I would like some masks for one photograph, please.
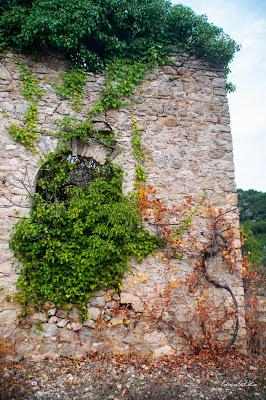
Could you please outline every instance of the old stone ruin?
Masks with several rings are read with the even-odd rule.
[[[209,345],[203,336],[208,331],[225,352],[232,344],[242,351],[246,350],[246,336],[243,283],[240,272],[241,262],[237,202],[229,111],[226,90],[226,80],[222,69],[186,55],[173,56],[170,65],[153,68],[137,88],[130,104],[123,106],[118,110],[109,110],[93,120],[95,130],[119,132],[116,139],[121,151],[113,151],[90,139],[89,143],[72,140],[70,157],[74,160],[79,158],[85,167],[72,177],[76,184],[87,184],[93,177],[93,170],[104,164],[107,156],[124,170],[123,192],[128,193],[134,189],[135,167],[131,141],[132,131],[132,115],[140,131],[145,157],[144,164],[147,175],[147,186],[154,188],[154,192],[166,206],[196,204],[199,198],[204,198],[190,228],[190,237],[184,237],[184,247],[188,253],[178,258],[159,249],[139,263],[133,257],[119,289],[99,288],[88,301],[86,321],[81,322],[75,304],[70,310],[47,301],[41,306],[33,306],[27,316],[21,315],[22,305],[16,301],[16,283],[21,266],[9,248],[9,237],[15,223],[30,213],[29,194],[38,190],[38,180],[41,174],[40,160],[55,149],[58,140],[48,132],[56,130],[55,121],[66,116],[74,116],[81,121],[86,111],[95,103],[104,84],[104,76],[87,74],[83,107],[79,112],[73,111],[71,101],[57,94],[51,82],[58,82],[67,65],[60,58],[50,57],[35,62],[21,55],[19,60],[29,67],[45,93],[38,103],[39,113],[38,131],[40,135],[37,150],[34,154],[10,137],[7,131],[10,120],[21,124],[27,108],[27,102],[20,93],[22,85],[18,71],[17,56],[7,52],[1,62],[0,72],[1,128],[1,159],[0,168],[1,188],[0,211],[1,222],[0,245],[0,332],[1,354],[8,359],[19,359],[23,357],[39,358],[65,355],[78,357],[93,351],[118,354],[139,354],[153,357],[170,356]],[[224,231],[231,231],[229,254],[215,252],[204,259],[205,275],[195,274],[195,260],[198,254],[192,254],[189,248],[196,237],[195,249],[199,249],[206,239],[206,218],[216,210],[223,220]],[[146,215],[145,223],[152,232],[156,228]],[[230,254],[230,262],[225,261]]]

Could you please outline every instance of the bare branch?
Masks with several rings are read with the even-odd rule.
[[[15,202],[10,198],[8,197],[3,193],[2,192],[3,197],[12,205],[2,206],[0,206],[0,208],[12,207],[13,206],[21,208],[31,208],[31,205],[27,204],[29,205],[24,205],[20,204],[22,203],[22,198],[21,201],[19,204]]]
[[[215,287],[220,288],[227,290],[232,298],[235,309],[236,315],[236,320],[235,324],[231,338],[225,347],[222,352],[223,355],[227,353],[236,340],[240,325],[239,320],[239,315],[238,304],[235,296],[231,288],[226,284],[222,284],[218,282],[213,278],[211,278],[207,270],[207,261],[217,254],[217,232],[214,228],[213,238],[210,244],[209,248],[206,248],[201,255],[202,258],[201,265],[204,276],[206,280],[215,286]]]
[[[107,120],[97,120],[93,119],[92,123],[94,124],[95,123],[103,123],[108,127],[110,131],[113,131],[113,129],[111,125],[107,122],[105,121]]]

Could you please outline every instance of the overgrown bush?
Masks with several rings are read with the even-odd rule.
[[[0,45],[2,49],[9,47],[17,51],[36,53],[48,50],[57,50],[81,66],[85,66],[92,71],[101,70],[109,59],[115,57],[122,57],[126,59],[133,59],[140,58],[148,62],[154,55],[154,51],[162,56],[175,48],[225,66],[230,62],[238,48],[237,44],[219,28],[208,22],[206,16],[198,16],[190,8],[180,5],[173,5],[167,0],[49,0],[5,0],[1,2]]]
[[[122,279],[130,257],[134,256],[140,261],[159,245],[158,239],[143,228],[141,218],[137,212],[133,199],[122,194],[122,174],[119,168],[107,162],[103,167],[95,166],[94,171],[94,177],[90,174],[86,185],[77,185],[73,173],[81,173],[78,169],[81,161],[65,153],[60,155],[52,154],[42,170],[37,188],[37,193],[33,199],[33,206],[28,218],[20,220],[15,226],[10,245],[17,257],[23,264],[18,282],[20,300],[24,302],[42,302],[48,300],[60,305],[73,302],[85,309],[86,303],[89,297],[98,287],[117,287]]]

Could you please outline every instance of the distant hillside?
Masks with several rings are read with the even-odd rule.
[[[266,270],[266,193],[260,192],[253,190],[246,190],[238,189],[238,203],[240,211],[240,223],[244,230],[244,234],[247,240],[243,247],[243,252],[254,265],[256,268]]]

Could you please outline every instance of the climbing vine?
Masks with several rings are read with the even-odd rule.
[[[134,256],[139,261],[158,247],[163,242],[143,228],[141,216],[138,212],[134,196],[123,196],[122,191],[122,171],[107,160],[104,166],[100,166],[94,160],[89,161],[71,155],[70,143],[74,140],[88,144],[91,139],[112,150],[116,148],[115,133],[96,131],[90,118],[103,110],[120,107],[128,96],[133,94],[135,87],[139,83],[148,67],[141,63],[127,64],[119,60],[108,65],[106,76],[106,84],[101,93],[99,102],[90,109],[83,120],[79,121],[74,117],[67,116],[56,122],[58,130],[52,134],[58,138],[57,150],[44,161],[37,186],[37,193],[31,198],[32,208],[29,217],[17,223],[10,241],[10,245],[17,257],[23,264],[17,286],[19,290],[17,297],[22,303],[52,301],[58,306],[73,302],[79,305],[82,318],[86,318],[85,312],[88,299],[96,289],[102,287],[117,287],[123,276],[130,256]],[[24,128],[19,127],[14,124],[9,125],[9,133],[32,151],[37,138],[38,110],[36,103],[32,102],[29,107],[31,113],[27,112],[24,117]],[[58,94],[72,99],[73,107],[79,106],[82,98],[85,79],[85,72],[73,70],[64,74],[62,85],[55,87]],[[35,100],[40,99],[42,92],[36,88],[37,82],[28,69],[23,68],[23,92],[27,99]],[[141,178],[141,145],[137,125],[133,123],[133,134],[132,141],[138,161],[136,176],[144,181],[144,171]],[[75,174],[83,179],[77,183],[74,178]],[[120,71],[117,79],[115,71],[118,66]]]
[[[7,128],[7,130],[11,137],[18,142],[34,153],[36,144],[38,139],[38,135],[37,126],[39,121],[38,114],[38,106],[37,102],[41,99],[45,92],[38,84],[38,79],[32,74],[31,70],[20,62],[18,62],[19,70],[19,74],[22,84],[21,94],[29,103],[27,110],[23,118],[23,126],[13,122],[11,122]]]
[[[43,167],[37,189],[37,194],[32,198],[33,206],[29,217],[18,222],[15,227],[10,244],[17,257],[23,264],[18,282],[18,287],[21,301],[42,303],[46,300],[52,301],[58,306],[68,303],[77,303],[83,311],[86,307],[88,299],[97,288],[103,287],[117,287],[120,283],[128,264],[129,256],[135,256],[139,262],[151,252],[157,248],[160,242],[156,237],[143,228],[141,218],[130,198],[122,194],[122,171],[108,162],[103,166],[93,166],[93,179],[84,186],[76,186],[71,179],[72,174],[79,169],[82,161],[78,159],[72,159],[68,152],[64,154],[51,154]]]
[[[237,261],[239,257],[235,242],[237,235],[237,230],[226,217],[232,210],[215,209],[207,203],[206,192],[196,198],[189,197],[179,205],[175,204],[168,206],[166,202],[158,197],[154,188],[146,185],[141,185],[139,193],[138,208],[144,219],[149,225],[153,226],[158,236],[163,241],[164,245],[159,256],[167,265],[167,271],[173,267],[172,261],[186,259],[193,267],[192,271],[184,281],[170,279],[163,293],[157,294],[162,303],[160,311],[156,305],[147,304],[146,309],[151,317],[156,321],[166,325],[177,332],[190,346],[195,352],[206,351],[214,357],[227,353],[235,343],[239,329],[239,315],[238,304],[234,293],[228,284],[219,282],[209,271],[209,263],[213,260],[222,259],[231,274],[236,274],[240,279],[243,273]],[[169,302],[172,296],[172,292],[181,286],[191,294],[198,294],[193,320],[199,324],[199,332],[190,331],[189,323],[181,324],[177,321],[163,318],[165,312],[169,311]],[[213,305],[206,292],[208,285],[212,285],[216,288],[223,289],[231,297],[231,305],[218,307]],[[232,334],[227,341],[221,341],[217,339],[218,333],[222,331],[227,320],[232,321]],[[200,234],[198,230],[200,225]]]
[[[89,112],[89,115],[96,115],[109,109],[117,109],[129,103],[129,99],[133,95],[137,85],[142,81],[146,72],[152,67],[163,61],[156,53],[153,58],[149,62],[133,61],[129,62],[128,60],[121,58],[115,58],[107,63],[105,71],[105,86],[100,92],[100,101],[94,105]]]
[[[26,112],[23,118],[23,122],[24,126],[23,127],[16,123],[12,122],[8,126],[7,130],[11,137],[16,141],[22,144],[26,148],[34,152],[35,146],[37,142],[38,136],[37,126],[39,121],[38,114],[38,107],[36,103],[30,103]]]
[[[145,156],[142,144],[141,137],[141,132],[137,124],[136,118],[132,118],[131,123],[132,132],[131,141],[132,149],[133,153],[133,157],[136,163],[135,168],[135,185],[137,190],[139,190],[141,186],[141,185],[146,184],[145,183],[147,179],[147,175],[146,171],[144,167],[144,162]]]
[[[19,70],[19,76],[21,81],[23,85],[21,92],[22,96],[27,100],[34,101],[42,100],[41,99],[45,93],[44,89],[42,89],[39,85],[39,83],[37,77],[33,75],[32,71],[28,67],[24,65],[20,62],[18,62]]]
[[[68,71],[62,74],[61,79],[62,77],[62,84],[58,85],[54,84],[53,86],[58,94],[63,98],[66,98],[71,100],[73,110],[77,112],[81,110],[83,103],[84,93],[84,89],[86,82],[86,72],[82,69],[73,69],[73,68]]]

